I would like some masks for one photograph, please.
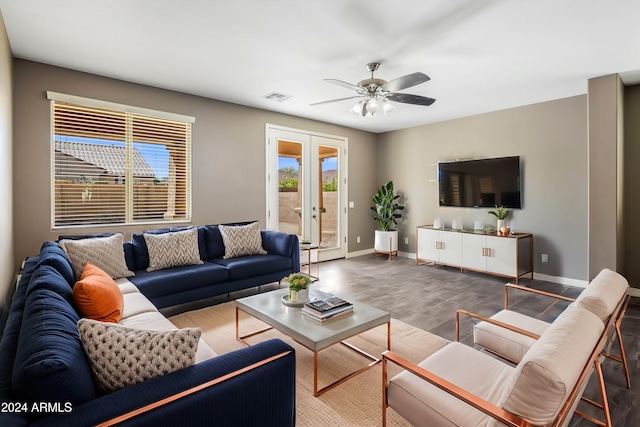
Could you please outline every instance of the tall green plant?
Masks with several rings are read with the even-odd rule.
[[[399,195],[394,195],[394,186],[392,181],[387,181],[373,197],[372,199],[375,205],[370,208],[374,213],[374,219],[379,223],[381,230],[388,231],[398,224],[398,220],[401,216],[401,214],[397,212],[404,210],[404,206],[399,204],[397,201],[400,197]]]

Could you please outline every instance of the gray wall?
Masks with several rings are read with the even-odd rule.
[[[511,211],[506,223],[515,231],[534,233],[535,273],[581,280],[587,280],[587,191],[587,96],[583,95],[574,97],[525,106],[382,134],[378,142],[378,184],[392,178],[397,189],[403,194],[406,207],[400,231],[400,251],[415,252],[415,226],[432,223],[435,217],[443,217],[449,227],[454,217],[462,218],[465,229],[472,229],[474,220],[482,220],[495,225],[495,217],[488,215],[489,209],[444,208],[438,206],[437,161],[520,155],[522,171],[523,209]],[[540,263],[540,256],[543,252],[549,255],[549,263]],[[404,245],[404,237],[409,237],[409,245]]]
[[[0,237],[0,296],[4,297],[7,293],[17,266],[14,262],[13,243],[13,214],[12,193],[13,171],[12,146],[12,62],[11,52],[1,12],[0,13]],[[5,301],[0,297],[0,309]]]
[[[196,117],[193,133],[193,224],[204,224],[257,219],[265,224],[265,123],[348,137],[349,200],[355,201],[355,208],[349,210],[349,252],[372,248],[374,224],[369,214],[370,197],[375,189],[376,174],[375,134],[319,122],[117,80],[23,60],[14,59],[15,98],[14,121],[14,150],[15,234],[20,237],[15,244],[15,261],[38,251],[42,242],[70,232],[53,231],[50,227],[50,105],[46,97],[46,90],[188,115]],[[126,233],[141,230],[135,227],[117,227]],[[71,231],[77,233],[96,231],[83,229]],[[360,244],[355,243],[358,234],[362,239]]]

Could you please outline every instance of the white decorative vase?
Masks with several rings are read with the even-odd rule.
[[[309,288],[307,288],[299,291],[297,291],[290,289],[289,290],[289,302],[296,303],[304,303],[309,302]]]
[[[505,226],[505,221],[503,220],[498,219],[497,221],[496,230],[499,234],[502,227]]]
[[[389,254],[398,251],[398,230],[387,231],[379,230],[375,230],[375,235],[374,248],[376,252],[381,253]]]

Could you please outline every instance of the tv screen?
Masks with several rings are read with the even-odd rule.
[[[504,206],[511,209],[521,209],[520,161],[519,156],[447,162],[438,162],[439,206],[466,207],[487,207]]]

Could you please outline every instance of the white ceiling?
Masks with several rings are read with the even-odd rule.
[[[0,0],[1,10],[14,56],[82,71],[375,132],[383,132],[586,93],[588,78],[620,72],[626,85],[640,83],[640,0],[143,0]],[[429,75],[432,81],[401,91],[438,99],[429,107],[400,104],[386,116],[362,118],[349,111],[355,100],[316,106],[308,104],[356,94],[347,89],[322,81],[328,77],[354,83],[369,77],[364,64],[375,61],[383,63],[374,76],[388,80],[418,71]],[[294,97],[281,103],[261,98],[274,90]]]

